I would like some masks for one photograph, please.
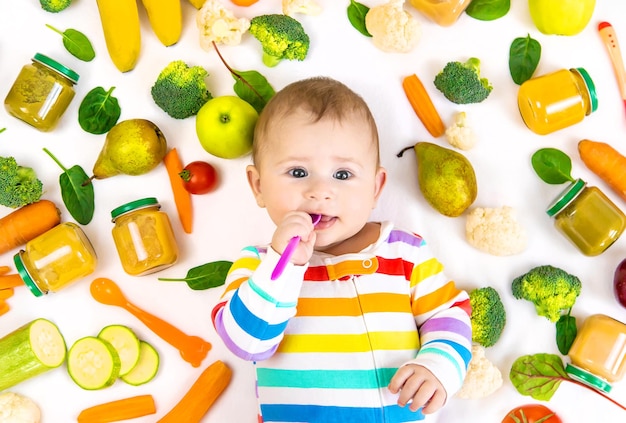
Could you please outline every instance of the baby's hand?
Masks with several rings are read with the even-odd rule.
[[[277,227],[272,239],[271,247],[280,254],[282,254],[290,240],[295,236],[300,236],[300,241],[293,254],[290,261],[297,265],[303,265],[307,263],[312,255],[316,238],[311,216],[307,213],[299,211],[295,211],[287,214]]]
[[[390,382],[388,389],[395,394],[400,393],[397,404],[403,407],[412,400],[409,409],[416,412],[420,407],[423,407],[422,414],[430,414],[435,412],[441,408],[445,402],[447,394],[441,382],[425,367],[414,364],[410,364],[400,367]]]

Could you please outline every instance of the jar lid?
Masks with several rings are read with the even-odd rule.
[[[14,262],[17,271],[21,278],[25,284],[36,297],[40,297],[44,294],[35,283],[26,269],[22,258],[22,254],[26,251],[21,250],[16,254],[14,256]]]
[[[586,181],[585,183],[582,179],[578,179],[573,182],[564,190],[561,193],[554,202],[550,205],[546,211],[547,214],[552,217],[559,212],[569,204],[582,190],[586,185]]]
[[[592,387],[605,393],[609,393],[613,387],[608,382],[591,373],[576,366],[571,364],[567,364],[565,370],[572,378],[584,383]]]
[[[582,77],[589,92],[591,103],[591,112],[589,113],[596,111],[598,107],[598,102],[596,90],[593,81],[586,70],[581,67],[575,69]]]
[[[114,222],[116,218],[125,213],[138,209],[153,206],[160,206],[156,198],[154,197],[147,197],[126,203],[112,210],[111,213],[112,221]]]
[[[79,76],[76,72],[68,68],[56,61],[42,54],[36,53],[33,60],[46,66],[53,70],[58,72],[69,79],[75,84],[78,82]]]

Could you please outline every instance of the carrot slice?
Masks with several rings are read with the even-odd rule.
[[[175,203],[180,221],[185,232],[189,234],[192,233],[193,219],[193,211],[191,194],[185,189],[183,181],[179,174],[183,169],[183,165],[177,152],[176,148],[171,148],[167,153],[163,159],[170,181]]]
[[[413,109],[425,127],[432,136],[436,138],[442,136],[445,132],[445,128],[443,122],[430,97],[424,86],[416,74],[412,74],[403,79],[402,86],[407,97]]]

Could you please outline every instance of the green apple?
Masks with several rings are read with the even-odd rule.
[[[208,153],[221,158],[232,159],[244,156],[251,151],[252,145],[254,128],[258,119],[258,112],[247,102],[236,96],[219,96],[211,99],[203,105],[196,115],[196,132],[201,145]]]

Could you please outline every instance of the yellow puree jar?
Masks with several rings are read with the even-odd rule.
[[[136,276],[152,273],[168,267],[176,263],[178,256],[178,248],[168,215],[160,209],[160,205],[155,197],[148,197],[124,204],[111,211],[112,220],[115,224],[112,233],[121,263],[126,273]]]
[[[518,107],[524,122],[529,129],[540,135],[545,135],[578,123],[597,109],[598,102],[594,83],[585,69],[581,68],[565,69],[530,79],[521,84],[518,93]]]
[[[97,264],[97,256],[91,243],[81,228],[73,222],[59,224],[26,243],[25,247],[14,256],[14,263],[20,276],[33,294],[38,297],[49,292],[56,292],[76,281],[94,272]]]
[[[417,10],[432,21],[441,26],[450,26],[456,22],[460,16],[470,4],[471,0],[410,0],[411,5]]]
[[[581,179],[577,179],[568,186],[547,209],[547,214],[554,218],[554,224],[558,231],[568,238],[582,253],[588,256],[595,256],[601,254],[619,238],[626,226],[626,215],[597,187],[589,186]]]
[[[566,372],[573,378],[606,393],[610,392],[612,383],[620,381],[626,373],[626,324],[602,314],[595,314],[586,319],[580,329],[568,353],[571,363],[566,365]]]
[[[57,124],[60,118],[69,105],[75,94],[74,87],[80,77],[77,73],[43,54],[37,53],[32,60],[32,64],[28,64],[23,67],[6,97],[4,102],[6,110],[12,115],[44,132],[51,131]]]

